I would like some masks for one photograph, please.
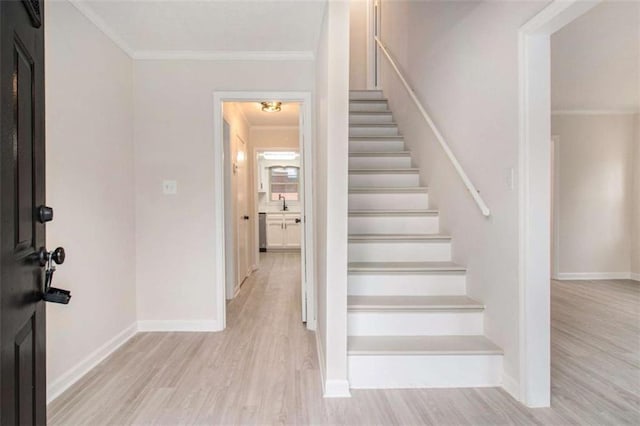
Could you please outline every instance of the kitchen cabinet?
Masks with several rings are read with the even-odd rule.
[[[301,223],[295,222],[300,219],[300,213],[268,213],[266,218],[267,228],[267,249],[299,249],[301,246]]]
[[[282,215],[278,215],[275,217],[269,214],[268,214],[266,219],[267,229],[267,249],[276,248],[284,248],[284,224],[283,220]]]
[[[285,216],[284,221],[285,228],[284,243],[285,248],[300,248],[301,244],[301,231],[300,229],[301,223],[297,223],[296,220],[300,220],[300,216],[290,217]]]

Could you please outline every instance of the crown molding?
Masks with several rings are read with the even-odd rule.
[[[313,61],[315,58],[312,51],[188,51],[138,51],[133,53],[133,59],[140,60],[183,60],[206,61]]]
[[[314,51],[201,51],[179,50],[175,51],[149,50],[135,50],[117,34],[117,32],[111,27],[96,13],[87,4],[84,0],[68,0],[74,7],[130,57],[135,60],[185,60],[208,61],[313,61],[315,57]]]
[[[636,109],[559,109],[555,110],[551,110],[551,114],[555,116],[570,115],[588,115],[592,116],[599,115],[632,115],[639,114],[640,110]]]
[[[68,0],[76,9],[105,35],[131,58],[134,58],[134,52],[132,48],[97,14],[83,1],[79,0]]]

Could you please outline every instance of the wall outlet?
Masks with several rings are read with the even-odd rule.
[[[177,194],[177,181],[173,180],[163,180],[162,186],[163,194],[166,195],[173,195]]]

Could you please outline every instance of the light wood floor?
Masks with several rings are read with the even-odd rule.
[[[299,255],[282,253],[263,255],[260,270],[247,280],[237,298],[228,304],[228,329],[220,333],[140,333],[49,405],[49,423],[70,425],[127,424],[408,424],[452,425],[457,424],[640,424],[640,284],[629,281],[552,282],[552,409],[526,409],[500,389],[359,390],[349,399],[322,399],[314,335],[300,324]]]

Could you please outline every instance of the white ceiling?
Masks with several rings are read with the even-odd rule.
[[[327,0],[160,0],[70,0],[73,4],[132,56],[145,58],[165,54],[209,54],[237,52],[260,52],[305,54],[313,57]]]
[[[284,103],[282,105],[282,110],[279,112],[268,113],[261,110],[261,106],[259,102],[243,102],[238,104],[251,126],[299,126],[299,104],[294,102]]]

